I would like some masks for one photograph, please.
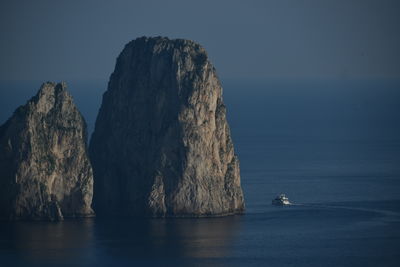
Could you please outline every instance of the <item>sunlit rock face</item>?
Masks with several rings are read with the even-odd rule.
[[[64,217],[77,217],[94,215],[91,206],[93,191],[93,175],[91,165],[87,155],[86,142],[86,123],[75,105],[71,96],[67,91],[64,83],[57,84],[48,82],[43,84],[36,96],[29,100],[27,104],[18,108],[7,122],[0,127],[0,219],[39,219],[60,220]]]
[[[234,150],[229,127],[226,120],[226,110],[222,100],[222,89],[214,68],[210,61],[204,48],[192,41],[179,39],[173,40],[160,37],[152,38],[142,37],[127,44],[119,56],[103,99],[90,145],[90,155],[94,171],[94,209],[98,215],[141,216],[163,217],[168,216],[213,216],[240,213],[244,211],[244,200],[240,182],[239,162]]]

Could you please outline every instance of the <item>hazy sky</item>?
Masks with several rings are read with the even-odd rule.
[[[116,57],[127,42],[140,36],[163,36],[192,39],[202,44],[207,50],[218,72],[221,79],[261,80],[270,79],[400,79],[400,1],[368,0],[305,1],[295,0],[291,1],[277,0],[242,1],[226,0],[138,1],[80,1],[0,0],[0,80],[107,80],[114,67]]]

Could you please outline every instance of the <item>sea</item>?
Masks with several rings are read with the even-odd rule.
[[[59,222],[0,222],[0,266],[254,266],[339,267],[400,266],[400,81],[388,81],[321,80],[315,81],[232,81],[223,82],[225,103],[236,152],[240,160],[241,178],[247,211],[242,215],[215,218],[147,219],[82,219]],[[107,81],[67,82],[70,90],[87,123],[89,133],[93,131],[96,116]],[[40,82],[27,81],[0,82],[0,124],[4,123],[17,106],[25,103],[40,88]],[[271,206],[271,200],[281,193],[287,194],[293,206]]]

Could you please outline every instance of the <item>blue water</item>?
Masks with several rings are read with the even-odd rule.
[[[400,266],[400,83],[357,82],[270,82],[261,84],[238,82],[224,83],[224,95],[236,150],[241,162],[242,185],[245,193],[247,211],[245,215],[220,218],[185,219],[121,220],[100,221],[96,219],[74,220],[57,223],[34,222],[0,223],[0,266],[51,266],[55,265],[98,266],[124,265],[129,266],[336,266]],[[93,129],[95,116],[106,83],[71,83],[71,91],[88,122],[89,130]],[[4,121],[18,105],[27,100],[37,89],[38,83],[0,83],[0,122]],[[287,207],[270,206],[271,199],[281,192],[286,193],[295,205]]]

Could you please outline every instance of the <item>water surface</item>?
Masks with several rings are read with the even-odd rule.
[[[398,266],[400,261],[400,116],[400,87],[398,83],[349,83],[326,82],[314,83],[277,83],[251,84],[233,82],[224,84],[224,95],[235,146],[241,162],[242,183],[246,201],[246,215],[220,218],[183,219],[123,220],[103,221],[96,219],[68,220],[60,223],[32,222],[0,223],[0,254],[1,266],[52,266],[56,265],[97,266],[123,265],[138,266],[319,266]],[[93,130],[95,117],[106,83],[71,83],[71,91],[88,123],[89,131]],[[9,117],[14,109],[36,92],[38,84],[2,84],[0,92],[1,122]],[[288,207],[277,207],[270,205],[271,199],[281,192],[286,193],[295,205]]]

